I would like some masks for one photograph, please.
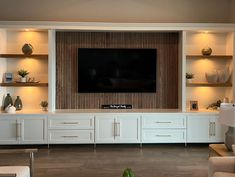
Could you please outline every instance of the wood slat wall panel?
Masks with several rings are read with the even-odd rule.
[[[111,104],[115,103],[120,104],[132,104],[134,108],[178,108],[178,41],[179,35],[175,32],[166,33],[142,32],[57,32],[56,35],[56,109],[91,109],[100,108],[102,104]],[[157,48],[157,89],[156,93],[78,93],[77,90],[77,63],[77,48]]]

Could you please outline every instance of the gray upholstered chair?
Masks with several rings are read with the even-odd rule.
[[[0,150],[0,155],[3,154],[8,154],[25,153],[29,153],[29,166],[0,166],[0,177],[33,177],[34,171],[34,152],[36,152],[39,150],[35,149],[11,149],[7,150]]]

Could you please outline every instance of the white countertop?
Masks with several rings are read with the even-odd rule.
[[[182,110],[178,109],[65,109],[57,110],[53,112],[46,112],[39,109],[37,110],[26,110],[16,111],[15,115],[16,114],[20,114],[19,115],[23,114],[42,115],[64,114],[89,113],[93,114],[108,113],[139,113],[143,114],[148,113],[176,113],[195,114],[217,114],[219,113],[218,110],[213,110],[201,109],[197,111],[192,111],[188,110],[184,112]],[[1,112],[0,115],[13,115],[15,114],[10,114],[3,112]]]

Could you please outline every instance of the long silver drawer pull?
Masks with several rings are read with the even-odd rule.
[[[171,135],[155,135],[158,137],[171,137]]]
[[[79,122],[63,122],[63,124],[79,124]]]
[[[68,138],[77,138],[79,136],[63,136],[61,137]]]
[[[16,130],[17,134],[16,132],[17,135],[17,138],[21,138],[21,123],[17,123],[16,125],[17,125],[16,129],[17,127],[17,132]]]
[[[154,123],[173,123],[169,121],[167,121],[169,122],[158,121]]]
[[[116,136],[120,136],[120,122],[116,122]]]

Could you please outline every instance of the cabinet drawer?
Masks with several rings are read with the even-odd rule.
[[[186,117],[182,115],[176,115],[172,116],[164,115],[144,115],[142,118],[142,128],[185,128],[186,126]]]
[[[184,130],[177,130],[179,129],[174,130],[170,129],[169,130],[165,129],[167,130],[143,130],[142,135],[142,142],[145,143],[172,143],[179,142],[183,143],[186,142],[186,131]]]
[[[49,129],[94,129],[94,120],[93,116],[81,116],[77,117],[73,116],[60,116],[62,115],[58,116],[50,117],[48,121],[49,125]]]
[[[49,143],[57,144],[70,143],[68,144],[90,143],[94,143],[94,131],[92,130],[53,130],[49,131]]]

